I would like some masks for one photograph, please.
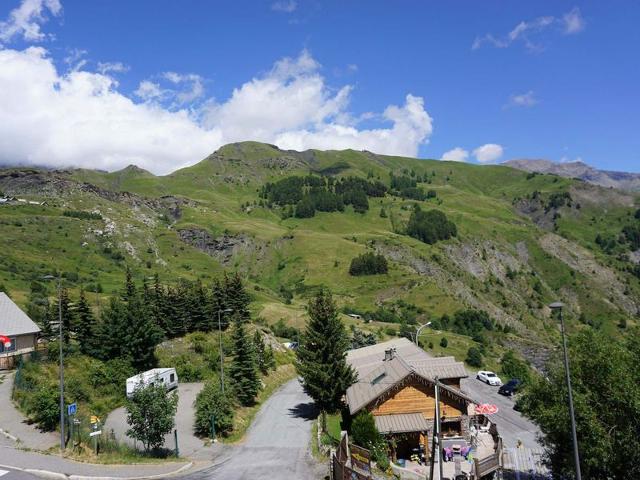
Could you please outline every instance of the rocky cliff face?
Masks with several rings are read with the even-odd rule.
[[[592,167],[582,162],[577,162],[559,163],[541,159],[516,159],[505,162],[505,165],[529,172],[548,173],[570,178],[576,178],[587,182],[606,187],[610,187],[630,191],[640,191],[640,174],[634,173],[600,170]]]

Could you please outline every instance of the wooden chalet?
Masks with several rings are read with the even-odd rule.
[[[470,433],[470,417],[474,414],[476,402],[460,390],[460,380],[468,376],[463,364],[452,357],[432,357],[404,337],[372,346],[347,351],[347,361],[358,374],[358,381],[346,391],[346,400],[352,417],[364,410],[371,412],[380,433],[394,440],[395,450],[392,455],[407,459],[417,448],[424,449],[425,456],[429,458],[429,450],[434,430],[435,402],[435,379],[438,378],[442,432],[445,438],[458,438],[468,440]]]

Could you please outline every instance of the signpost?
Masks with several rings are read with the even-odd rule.
[[[351,457],[351,462],[352,466],[361,471],[366,473],[367,475],[371,474],[371,459],[370,451],[366,449],[360,447],[356,445],[351,445],[350,449]]]
[[[98,454],[98,436],[103,432],[99,428],[100,419],[96,415],[92,415],[90,419],[92,430],[89,435],[93,438],[94,442],[94,449],[97,456]]]
[[[70,429],[69,436],[70,441],[71,439],[72,446],[73,448],[74,438],[73,434],[74,432],[74,416],[76,415],[77,411],[77,405],[76,403],[72,403],[68,405],[67,406],[67,413],[69,420]]]

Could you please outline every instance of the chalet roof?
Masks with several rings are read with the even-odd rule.
[[[430,383],[435,383],[435,378],[446,379],[468,377],[462,362],[456,362],[453,357],[431,357],[418,347],[405,338],[392,340],[375,345],[347,351],[346,360],[358,374],[358,381],[348,388],[346,392],[346,398],[351,414],[354,414],[395,386],[410,375],[414,374]],[[441,384],[440,388],[452,395],[468,403],[477,403],[457,388]],[[396,349],[392,360],[385,360],[385,350]]]
[[[421,413],[412,413],[410,414],[399,414],[374,416],[374,420],[378,431],[383,434],[392,433],[401,433],[421,431],[427,431],[429,428],[429,424]]]
[[[14,336],[40,332],[40,328],[3,292],[0,292],[0,334],[8,336]]]

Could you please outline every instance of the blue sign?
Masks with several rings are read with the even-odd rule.
[[[77,404],[75,403],[71,403],[73,404],[69,404],[67,408],[68,408],[68,415],[71,416],[75,415],[77,411]]]

